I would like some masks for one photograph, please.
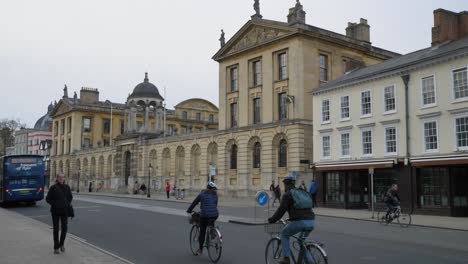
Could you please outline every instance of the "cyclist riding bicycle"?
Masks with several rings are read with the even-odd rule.
[[[209,225],[214,225],[215,222],[219,215],[217,205],[218,207],[217,185],[213,182],[209,182],[207,185],[207,189],[202,191],[195,199],[187,210],[187,213],[192,213],[192,211],[198,203],[201,203],[200,208],[201,209],[200,216],[200,223],[199,246],[199,250],[193,255],[197,256],[202,254],[202,251],[205,240],[206,230]]]
[[[306,238],[314,228],[315,215],[312,209],[312,201],[309,194],[303,190],[295,187],[295,178],[290,176],[283,179],[285,191],[281,200],[280,206],[276,211],[273,216],[268,219],[268,223],[274,223],[280,220],[287,211],[289,216],[289,223],[284,228],[281,233],[282,257],[280,258],[278,263],[283,264],[290,264],[290,237],[300,232],[304,232]]]
[[[392,184],[392,185],[388,190],[384,198],[384,202],[386,205],[388,209],[387,210],[386,217],[387,221],[391,221],[392,216],[390,214],[394,212],[400,205],[400,199],[397,192],[398,192],[398,185],[396,184]]]

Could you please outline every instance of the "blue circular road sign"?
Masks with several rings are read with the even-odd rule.
[[[269,200],[269,198],[268,193],[264,191],[261,191],[257,193],[256,198],[256,202],[259,204],[257,205],[263,206],[267,204]]]

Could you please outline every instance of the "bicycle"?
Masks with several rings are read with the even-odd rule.
[[[207,248],[209,258],[212,263],[216,263],[220,260],[222,251],[222,235],[220,231],[218,226],[214,227],[214,223],[210,223],[207,228],[206,232],[206,236],[205,240],[204,247]],[[189,222],[192,226],[189,239],[190,247],[192,253],[195,255],[199,248],[199,244],[198,240],[200,231],[200,216],[198,212],[194,212],[189,218]]]
[[[311,230],[305,230],[297,234],[292,236],[293,240],[291,248],[298,252],[295,255],[292,250],[291,253],[290,260],[295,264],[328,264],[328,257],[324,249],[322,243],[308,240],[304,235]],[[265,232],[273,236],[268,242],[265,251],[265,256],[266,264],[270,264],[277,263],[279,258],[281,257],[281,240],[279,235],[286,224],[288,220],[280,220],[280,222],[272,224],[265,224]],[[307,259],[307,253],[309,253],[309,259]]]
[[[401,206],[396,206],[391,213],[387,213],[390,209],[386,206],[385,205],[378,213],[377,218],[380,224],[387,225],[391,224],[396,218],[398,222],[398,224],[402,227],[408,227],[412,224],[411,214],[406,213],[402,213]]]

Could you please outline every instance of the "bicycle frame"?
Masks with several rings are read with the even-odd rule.
[[[298,251],[297,257],[297,261],[296,262],[296,257],[293,251],[291,249],[291,259],[294,264],[300,264],[304,263],[304,258],[307,247],[306,243],[306,239],[305,236],[303,239],[304,233],[305,232],[300,232],[299,235],[294,235],[290,237],[296,240],[291,244],[293,244],[293,248]],[[294,243],[300,244],[299,245],[299,249],[294,248]],[[277,238],[281,240],[280,236],[271,236]],[[320,250],[324,253],[324,256],[326,256],[325,252],[323,252],[321,248]]]

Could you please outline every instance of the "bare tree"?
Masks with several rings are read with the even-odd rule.
[[[4,155],[6,152],[6,148],[14,145],[14,132],[22,127],[25,127],[25,124],[23,123],[18,119],[15,120],[11,119],[3,119],[1,120],[0,121],[0,156]]]

